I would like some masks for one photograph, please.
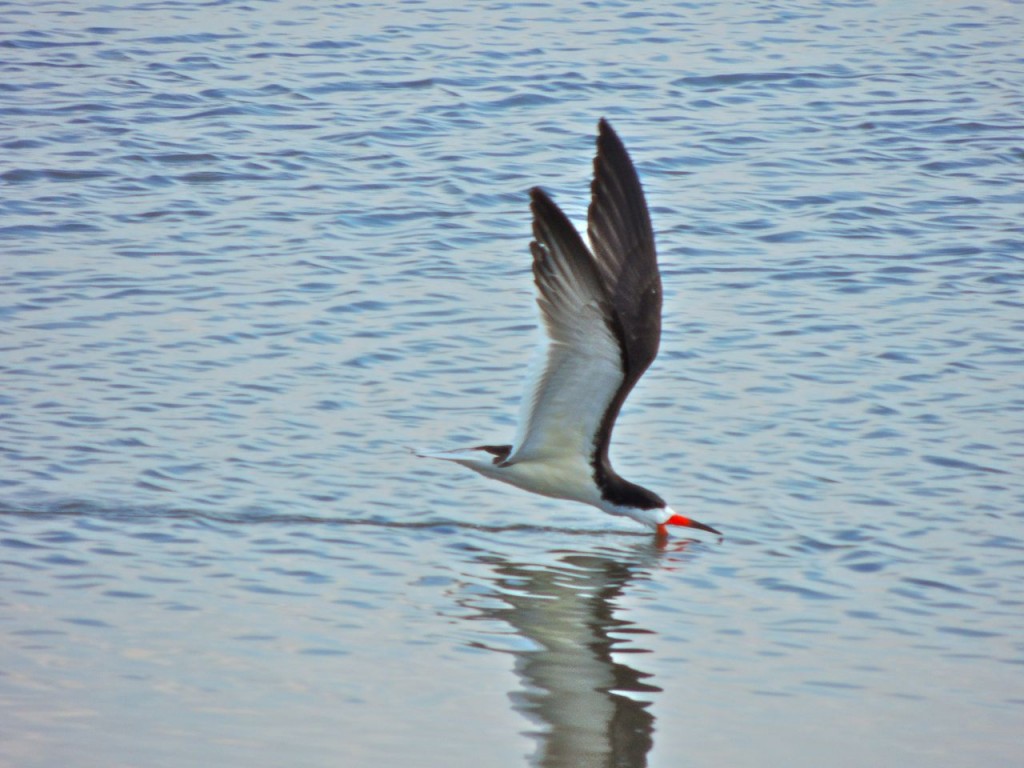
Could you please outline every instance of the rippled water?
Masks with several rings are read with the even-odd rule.
[[[0,6],[0,723],[2,766],[712,766],[1018,766],[1024,710],[1024,296],[1024,65],[1021,3],[564,3],[449,5],[428,0],[408,4],[30,3]],[[511,436],[523,371],[534,342],[526,188],[542,183],[579,223],[585,210],[596,120],[611,119],[637,161],[652,207],[667,295],[663,352],[625,407],[614,447],[620,471],[727,533],[723,541],[674,539],[661,549],[644,532],[592,510],[530,496],[406,452]]]

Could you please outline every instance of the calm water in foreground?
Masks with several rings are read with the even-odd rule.
[[[20,768],[142,766],[542,766],[1020,766],[1024,760],[1024,69],[1021,3],[496,3],[306,4],[257,2],[6,3],[0,15],[0,765]],[[535,341],[526,189],[542,183],[578,223],[584,217],[596,120],[606,115],[636,158],[652,207],[667,295],[662,353],[625,408],[614,442],[619,470],[727,535],[656,545],[644,531],[589,509],[530,496],[407,452],[511,437],[523,371]]]

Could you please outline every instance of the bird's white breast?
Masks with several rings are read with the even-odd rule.
[[[528,491],[556,498],[572,500],[601,507],[602,503],[598,489],[595,484],[590,466],[577,455],[561,456],[522,460],[505,466],[495,465],[490,462],[476,462],[466,465],[484,475],[513,485]]]

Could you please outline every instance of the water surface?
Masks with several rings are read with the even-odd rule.
[[[1024,417],[1022,6],[1018,3],[883,4],[549,3],[457,7],[430,1],[404,4],[174,3],[9,5],[1,9],[0,316],[0,765],[35,766],[343,765],[510,766],[1018,765],[1024,703]],[[652,208],[666,292],[663,351],[624,409],[613,448],[619,470],[727,535],[658,545],[627,521],[509,489],[407,452],[511,437],[524,368],[537,336],[529,271],[527,188],[541,183],[579,224],[585,216],[595,126],[600,115],[613,122],[637,162]]]

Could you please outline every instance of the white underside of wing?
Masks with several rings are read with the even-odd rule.
[[[606,410],[622,382],[621,352],[596,301],[590,301],[569,312],[561,312],[547,321],[549,336],[536,352],[527,379],[521,404],[517,432],[508,463],[543,461],[581,463],[590,477],[589,464],[594,451],[595,437]]]

